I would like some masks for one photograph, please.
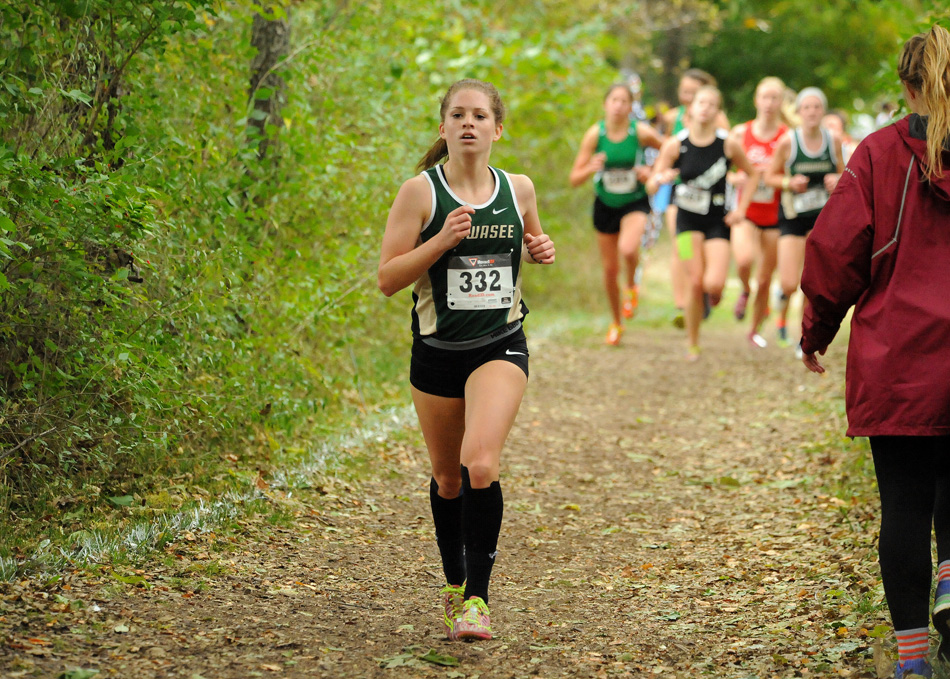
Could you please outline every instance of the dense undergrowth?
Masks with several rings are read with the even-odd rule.
[[[596,25],[565,27],[557,37],[515,13],[501,32],[478,6],[462,9],[454,22],[413,3],[362,3],[314,3],[290,9],[291,49],[276,69],[285,83],[279,124],[265,127],[272,143],[263,159],[250,127],[256,99],[275,95],[263,87],[249,94],[252,19],[259,6],[252,2],[113,2],[87,0],[0,7],[0,428],[0,559],[21,555],[42,538],[64,540],[127,504],[198,488],[211,497],[252,485],[278,467],[314,456],[330,434],[363,426],[379,412],[405,401],[404,366],[408,345],[408,297],[384,300],[374,287],[379,238],[391,198],[436,133],[438,98],[452,80],[470,75],[498,82],[510,109],[509,125],[492,161],[514,172],[528,172],[549,196],[542,210],[553,215],[578,198],[563,191],[574,135],[550,134],[551,129],[596,115],[599,95],[576,97],[612,77],[593,49]],[[554,219],[549,227],[570,240],[571,224]],[[530,291],[534,297],[548,296],[551,277]],[[271,7],[270,19],[286,18],[280,7]]]

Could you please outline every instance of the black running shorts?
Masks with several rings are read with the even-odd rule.
[[[800,217],[793,219],[783,219],[779,224],[780,232],[780,236],[793,236],[806,237],[813,228],[817,220],[817,216],[812,217]]]
[[[475,348],[449,349],[427,345],[423,338],[414,338],[411,354],[410,373],[410,383],[417,389],[428,394],[450,398],[463,398],[466,383],[470,375],[478,368],[491,361],[500,360],[510,362],[521,368],[527,377],[529,373],[528,363],[529,355],[524,331],[519,326],[517,330],[493,342]]]
[[[634,212],[641,212],[649,216],[651,209],[648,198],[637,200],[619,207],[611,207],[602,202],[599,197],[595,197],[593,209],[593,222],[595,230],[606,235],[619,234],[621,221],[627,214]]]
[[[680,208],[677,212],[676,223],[676,231],[677,235],[691,231],[702,232],[706,240],[717,239],[721,239],[730,240],[731,231],[729,226],[723,221],[722,217],[716,216],[711,218],[706,216],[696,215]]]

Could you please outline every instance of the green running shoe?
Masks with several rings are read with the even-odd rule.
[[[451,585],[446,585],[441,591],[443,596],[444,614],[443,621],[446,628],[446,635],[449,640],[454,641],[458,638],[456,632],[455,626],[457,619],[461,617],[463,609],[464,597],[464,585],[457,586]]]
[[[458,640],[490,640],[492,636],[489,608],[482,598],[474,596],[464,602],[461,615],[455,622],[454,632]]]

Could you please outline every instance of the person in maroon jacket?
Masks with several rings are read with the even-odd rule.
[[[884,590],[897,638],[899,658],[894,677],[932,676],[928,642],[928,618],[932,580],[931,525],[936,533],[938,564],[933,623],[941,637],[938,660],[950,663],[950,176],[946,171],[950,158],[950,32],[935,24],[929,32],[910,38],[901,51],[898,72],[912,114],[872,134],[859,145],[807,241],[802,287],[809,302],[803,322],[802,352],[804,365],[815,373],[825,372],[816,354],[824,354],[850,307],[854,305],[846,375],[846,401],[850,436],[869,436],[882,506],[879,553]]]

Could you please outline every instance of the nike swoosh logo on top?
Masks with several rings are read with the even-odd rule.
[[[506,349],[506,355],[526,355],[522,352],[516,352],[509,350],[511,349]]]
[[[494,209],[493,208],[492,213],[496,215],[508,209],[506,206],[505,208],[499,209]]]

